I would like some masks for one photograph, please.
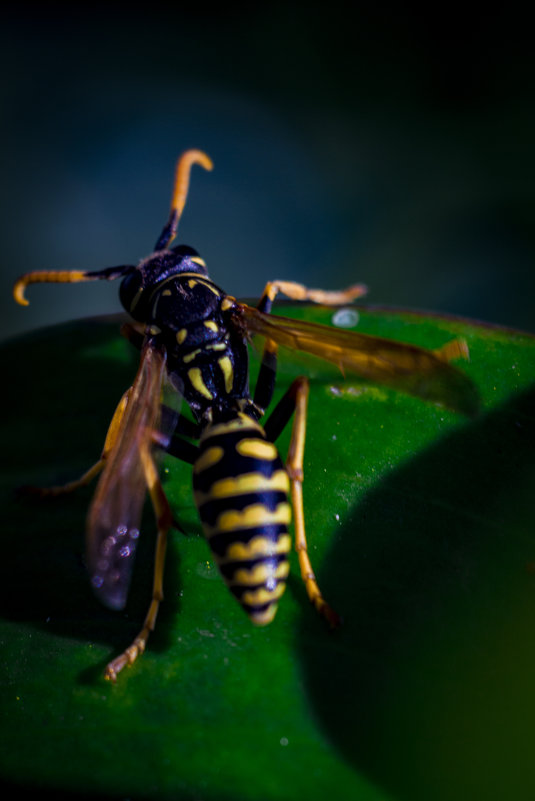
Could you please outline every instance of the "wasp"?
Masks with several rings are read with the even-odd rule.
[[[74,282],[121,279],[119,299],[133,320],[124,332],[141,353],[137,375],[119,402],[111,422],[100,459],[81,478],[66,485],[39,490],[40,494],[59,494],[85,485],[101,473],[87,519],[86,558],[92,588],[100,602],[116,611],[126,604],[145,497],[148,489],[158,527],[152,597],[141,631],[129,647],[106,666],[105,676],[112,681],[144,651],[163,597],[163,573],[168,532],[176,523],[159,478],[156,453],[164,451],[192,465],[194,498],[205,535],[223,579],[252,622],[260,627],[273,620],[288,577],[292,511],[294,543],[306,592],[315,609],[335,628],[340,619],[321,594],[308,554],[302,491],[307,402],[310,384],[305,376],[297,377],[262,425],[261,421],[274,394],[279,346],[300,350],[333,363],[344,371],[471,415],[477,405],[477,394],[469,378],[448,362],[469,355],[465,342],[457,339],[434,351],[391,340],[271,315],[273,302],[279,293],[295,300],[335,306],[347,305],[366,291],[360,283],[340,291],[312,290],[296,282],[277,280],[268,282],[256,307],[240,302],[213,282],[199,253],[187,245],[171,247],[185,203],[193,164],[211,171],[213,162],[200,150],[187,150],[177,162],[169,217],[152,253],[135,265],[123,265],[95,271],[34,271],[21,276],[14,285],[14,298],[26,306],[25,287],[37,282]],[[254,334],[264,338],[261,365],[253,394],[249,389],[248,342]],[[164,389],[169,386],[191,409],[190,417],[175,411],[164,401]],[[292,420],[288,457],[283,461],[274,442]]]

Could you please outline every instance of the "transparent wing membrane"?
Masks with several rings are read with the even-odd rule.
[[[92,586],[98,598],[107,606],[114,609],[121,609],[125,606],[139,534],[139,528],[146,492],[146,482],[140,449],[145,445],[150,448],[155,432],[159,431],[161,397],[165,371],[165,354],[147,345],[143,351],[137,375],[127,397],[126,407],[120,420],[114,442],[108,456],[89,511],[87,525],[87,560]]]
[[[238,304],[238,314],[250,332],[265,336],[280,345],[308,353],[337,365],[343,373],[352,373],[367,381],[387,386],[427,400],[440,403],[456,411],[471,415],[477,411],[479,404],[478,394],[474,384],[463,372],[449,364],[449,358],[468,357],[468,350],[463,340],[456,340],[436,351],[388,339],[279,316],[267,315],[245,304]]]

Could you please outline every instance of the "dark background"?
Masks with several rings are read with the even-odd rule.
[[[37,269],[93,269],[137,260],[151,251],[167,215],[175,158],[186,147],[202,147],[216,162],[213,174],[197,168],[178,239],[196,247],[207,260],[214,280],[238,296],[258,296],[268,278],[293,279],[332,289],[360,280],[370,285],[370,303],[440,310],[534,331],[535,125],[531,29],[513,6],[492,11],[447,5],[428,11],[406,4],[373,3],[317,5],[273,2],[221,4],[208,13],[202,4],[173,4],[171,12],[151,3],[142,15],[129,8],[77,4],[76,11],[61,4],[22,4],[4,14],[0,42],[2,69],[2,272],[2,337],[74,317],[117,311],[116,287],[109,285],[30,287],[30,309],[17,308],[11,298],[11,282],[22,272]]]

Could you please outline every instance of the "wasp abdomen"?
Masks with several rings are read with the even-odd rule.
[[[291,517],[291,510],[288,498],[289,478],[275,446],[268,440],[261,426],[245,414],[237,413],[228,420],[207,426],[201,438],[199,456],[194,467],[194,494],[204,532],[225,581],[252,621],[260,626],[269,623],[275,615],[278,600],[284,591],[289,568],[290,536],[288,530]]]

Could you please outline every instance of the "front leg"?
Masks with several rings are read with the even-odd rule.
[[[334,306],[340,306],[353,301],[353,300],[367,293],[367,287],[362,284],[357,284],[343,290],[333,291],[317,289],[310,289],[300,283],[281,280],[275,280],[267,283],[257,308],[264,313],[270,313],[273,302],[279,292],[293,300],[306,301],[321,305]]]
[[[333,306],[343,305],[350,302],[366,293],[367,289],[364,285],[358,284],[339,291],[331,291],[316,289],[310,289],[300,283],[280,280],[275,280],[267,283],[257,306],[258,310],[267,314],[271,312],[273,302],[279,292],[294,300],[309,301],[318,304]],[[272,340],[266,339],[264,347],[262,361],[255,389],[254,402],[260,409],[265,410],[271,402],[275,386],[278,345]]]

